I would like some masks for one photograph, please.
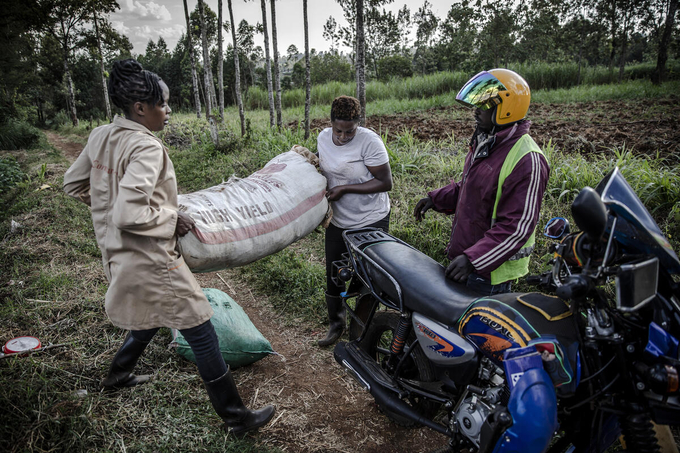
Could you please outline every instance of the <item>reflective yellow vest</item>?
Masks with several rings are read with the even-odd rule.
[[[528,270],[530,255],[534,248],[535,240],[535,230],[519,251],[491,273],[491,284],[496,285],[511,280],[515,280],[527,274]],[[527,154],[531,152],[536,152],[543,155],[542,150],[528,134],[525,134],[517,141],[508,154],[501,169],[499,176],[497,193],[492,216],[492,225],[496,223],[497,210],[502,191],[502,187],[505,180],[512,172],[517,163]]]

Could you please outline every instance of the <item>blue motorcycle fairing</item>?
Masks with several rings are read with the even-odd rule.
[[[513,425],[504,432],[494,448],[493,453],[540,453],[546,450],[554,433],[559,425],[557,419],[557,400],[552,381],[544,369],[540,368],[526,370],[513,388],[507,408],[513,418]]]
[[[660,326],[654,322],[651,322],[649,326],[648,335],[648,343],[645,349],[645,351],[655,357],[660,357],[665,356],[674,359],[680,359],[679,350],[679,341],[674,336],[667,332]]]

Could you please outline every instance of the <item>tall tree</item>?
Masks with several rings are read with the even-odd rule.
[[[337,43],[340,39],[340,35],[338,29],[337,22],[334,17],[330,16],[327,21],[324,25],[323,37],[330,42],[330,52],[337,52]]]
[[[279,54],[278,49],[277,36],[275,0],[271,0],[272,35],[273,54],[274,62],[274,86],[276,93],[275,101],[276,107],[276,117],[277,127],[280,131],[282,127],[281,95],[282,95],[281,88],[280,77]]]
[[[305,52],[305,86],[306,90],[305,103],[305,139],[308,139],[310,134],[310,115],[311,93],[310,59],[309,54],[309,42],[308,19],[308,7],[307,0],[303,0],[303,12],[304,30]]]
[[[517,15],[505,0],[487,0],[484,6],[485,15],[482,24],[481,32],[478,36],[477,47],[485,50],[478,55],[478,65],[485,67],[491,66],[496,67],[507,64],[512,55],[515,44],[517,40],[515,34],[517,27],[515,19]]]
[[[654,72],[652,75],[652,82],[657,85],[666,80],[666,64],[668,56],[668,49],[674,25],[675,17],[678,10],[679,0],[669,0],[666,12],[665,24],[661,36],[659,40],[657,56],[657,64]]]
[[[218,57],[217,61],[218,67],[218,79],[219,101],[219,109],[220,119],[223,120],[224,118],[224,94],[223,63],[223,49],[222,28],[223,24],[222,15],[222,0],[218,0]]]
[[[248,67],[245,68],[250,78],[250,85],[254,84],[255,80],[255,65],[264,58],[264,52],[260,46],[255,46],[255,35],[257,31],[257,26],[250,25],[246,20],[242,20],[239,24],[238,29],[236,34],[238,42],[239,54],[246,56],[243,60],[244,64]],[[245,88],[242,88],[242,92],[247,90],[249,85],[245,84]]]
[[[192,42],[192,32],[189,18],[189,14],[187,4],[187,0],[183,0],[184,10],[187,29],[187,44],[190,58],[193,90],[197,118],[200,118],[201,114],[201,107],[199,89],[196,67],[194,52],[194,48]]]
[[[440,47],[439,51],[440,59],[446,59],[446,69],[453,71],[459,70],[470,71],[474,70],[472,61],[475,50],[474,45],[477,38],[478,31],[475,12],[468,0],[464,0],[459,3],[454,3],[448,12],[446,17],[440,25],[441,35]]]
[[[36,3],[36,14],[42,18],[43,29],[57,40],[61,46],[64,72],[68,94],[68,103],[71,119],[74,126],[79,124],[76,105],[75,92],[69,61],[77,38],[82,32],[81,27],[91,20],[92,11],[96,11],[102,14],[109,14],[119,7],[115,0],[41,0]]]
[[[378,67],[378,62],[382,59],[397,54],[403,35],[408,35],[408,24],[410,20],[404,21],[410,14],[409,9],[405,7],[396,15],[383,9],[373,8],[368,8],[365,14],[365,38],[366,56],[372,66],[374,74],[376,78],[381,78]]]
[[[112,120],[111,109],[107,86],[107,80],[106,73],[104,65],[104,61],[101,42],[101,34],[99,28],[98,19],[96,9],[92,11],[96,37],[97,42],[98,56],[100,67],[101,78],[102,80],[103,95],[105,102],[105,111],[107,119],[110,121]]]
[[[383,45],[389,46],[387,53],[393,52],[395,37],[400,29],[408,34],[408,30],[404,30],[400,25],[394,25],[395,18],[392,13],[378,10],[382,6],[393,3],[395,0],[362,0],[362,6],[363,16],[362,20],[363,26],[363,40],[364,62],[367,55],[372,59],[385,50],[378,48]],[[343,15],[347,22],[347,26],[338,26],[334,18],[329,17],[324,27],[324,38],[333,42],[339,40],[346,46],[350,47],[355,53],[357,48],[357,13],[358,3],[354,0],[335,0],[343,8]],[[352,55],[352,60],[356,62],[356,55]],[[385,24],[389,21],[394,22],[390,25]],[[387,37],[380,35],[387,34]]]
[[[261,31],[264,37],[265,55],[265,65],[266,79],[269,103],[270,122],[270,126],[274,128],[275,122],[275,112],[273,92],[272,84],[271,63],[269,48],[269,37],[267,23],[266,0],[260,0],[261,5],[262,17]]]
[[[38,123],[43,123],[45,118],[44,112],[45,98],[43,90],[38,91],[33,89],[41,86],[38,68],[41,53],[45,50],[40,41],[46,39],[35,32],[41,29],[39,18],[23,3],[16,2],[12,0],[0,0],[0,8],[2,12],[0,16],[0,43],[0,125],[10,118],[19,116],[18,106],[24,104],[35,103]],[[50,35],[50,41],[54,42]]]
[[[212,110],[215,106],[216,102],[210,59],[205,17],[205,9],[203,0],[198,0],[200,19],[201,36],[203,52],[205,97],[206,105],[206,120],[212,115]]]
[[[228,0],[228,7],[230,18],[231,29],[234,51],[235,81],[235,92],[239,113],[241,128],[241,135],[245,136],[246,131],[245,124],[245,118],[241,92],[240,70],[238,50],[239,49],[235,30],[233,13],[232,0]]]
[[[650,6],[648,0],[618,0],[619,6],[618,20],[622,23],[620,42],[619,69],[618,81],[621,82],[623,78],[629,42],[632,32],[636,29],[643,12]]]
[[[414,65],[420,68],[420,73],[425,74],[432,72],[435,68],[432,67],[433,63],[433,56],[430,51],[436,33],[439,25],[439,20],[432,11],[432,6],[428,0],[425,0],[423,4],[414,15],[414,23],[416,26],[416,38],[415,45],[416,49],[414,57]]]
[[[365,81],[365,51],[364,28],[364,0],[356,0],[356,71],[357,97],[361,106],[361,118],[360,125],[365,127],[366,117],[366,104]]]

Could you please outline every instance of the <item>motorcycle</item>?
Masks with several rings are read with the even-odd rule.
[[[343,232],[348,254],[333,264],[336,281],[348,284],[342,298],[350,318],[349,341],[336,344],[334,359],[373,396],[379,409],[395,422],[404,426],[424,425],[449,437],[448,451],[491,452],[604,452],[622,436],[627,451],[654,452],[659,449],[651,421],[661,425],[680,424],[679,348],[680,328],[680,286],[672,277],[680,272],[680,261],[656,223],[617,168],[594,189],[586,187],[576,197],[571,208],[574,221],[581,231],[571,233],[568,220],[559,217],[549,221],[544,234],[555,241],[549,271],[526,279],[528,283],[538,286],[541,292],[503,294],[481,297],[464,286],[445,278],[443,266],[410,245],[381,230],[366,228]]]

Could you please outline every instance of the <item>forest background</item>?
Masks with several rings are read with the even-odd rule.
[[[174,111],[199,111],[198,104],[212,108],[204,95],[224,86],[224,106],[237,103],[234,42],[238,50],[240,90],[246,110],[267,108],[267,94],[289,106],[304,104],[305,72],[305,49],[276,42],[276,2],[262,0],[263,22],[253,23],[237,19],[239,0],[226,2],[235,24],[234,35],[227,11],[213,11],[201,0],[188,15],[190,33],[182,35],[174,49],[169,49],[163,37],[149,41],[144,53],[133,55],[130,40],[115,30],[107,17],[120,8],[116,0],[30,0],[22,2],[2,0],[0,47],[0,123],[7,123],[10,118],[40,127],[53,126],[82,119],[100,121],[111,115],[103,85],[113,60],[135,56],[145,68],[160,74],[170,88]],[[444,17],[435,16],[429,0],[412,12],[405,4],[396,14],[384,8],[395,0],[365,0],[363,19],[366,81],[386,81],[442,73],[462,73],[457,79],[464,79],[484,68],[520,66],[532,89],[561,88],[583,84],[619,82],[630,78],[652,78],[656,81],[678,75],[676,63],[680,55],[680,34],[676,20],[678,0],[534,0],[515,3],[497,0],[462,0],[453,4]],[[352,0],[338,0],[345,17],[326,19],[323,36],[330,44],[330,52],[309,51],[311,85],[315,87],[328,82],[352,82],[356,76],[356,52],[342,53],[338,48],[356,49],[356,3]],[[447,84],[434,89],[439,92],[411,93],[423,97],[455,89]],[[265,33],[266,49],[255,45],[256,35]],[[329,103],[326,97],[316,96],[313,89],[311,103]],[[192,83],[192,65],[197,76]],[[303,0],[298,7],[303,15]]]

